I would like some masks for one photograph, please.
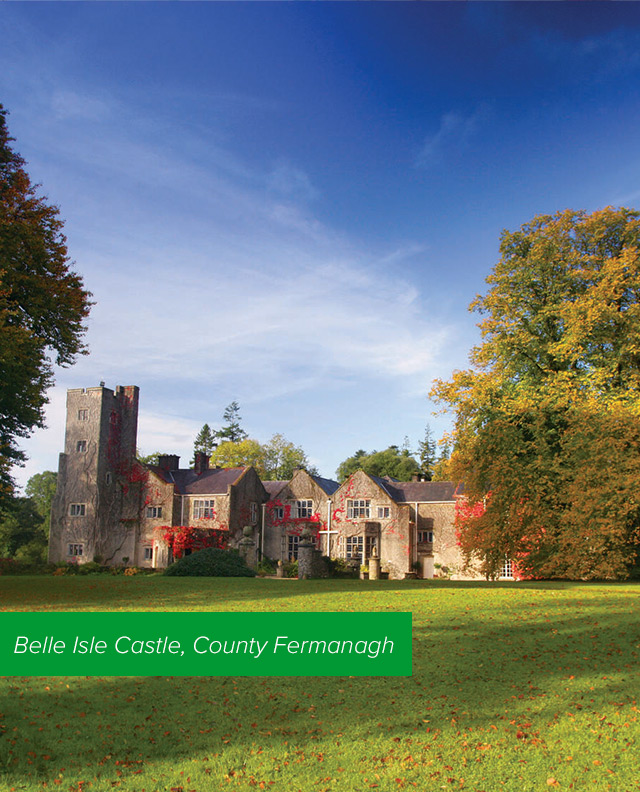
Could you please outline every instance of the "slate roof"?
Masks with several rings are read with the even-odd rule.
[[[276,497],[279,493],[289,482],[287,481],[262,481],[263,486],[267,492],[270,500]]]
[[[454,501],[457,488],[457,486],[454,482],[440,481],[425,481],[421,482],[394,482],[392,486],[398,495],[393,499],[399,502],[431,502]]]
[[[339,483],[333,480],[320,477],[321,476],[310,476],[315,482],[326,494],[331,495],[340,487]]]
[[[196,494],[200,495],[211,494],[227,494],[229,485],[235,484],[247,468],[243,467],[226,469],[209,469],[199,474],[190,469],[184,469],[169,471],[162,470],[157,466],[149,465],[149,469],[166,482],[175,484],[176,494]]]

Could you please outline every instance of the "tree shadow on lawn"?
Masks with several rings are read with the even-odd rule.
[[[590,599],[583,609],[576,597],[562,597],[559,602],[521,603],[508,612],[499,607],[458,610],[452,621],[444,610],[414,624],[414,672],[412,677],[240,678],[220,677],[6,678],[2,704],[4,734],[0,739],[0,760],[12,784],[32,774],[42,781],[54,779],[63,767],[66,779],[100,775],[105,778],[128,777],[146,763],[214,759],[235,767],[255,749],[263,750],[264,758],[320,750],[340,755],[348,745],[391,746],[407,739],[425,746],[443,738],[485,740],[491,728],[517,745],[522,728],[542,734],[557,725],[557,718],[577,716],[601,729],[603,716],[610,721],[636,703],[640,628],[635,612],[606,596]]]
[[[308,580],[304,581],[288,580],[233,578],[182,578],[155,576],[136,577],[114,576],[71,576],[55,578],[50,576],[0,577],[0,610],[50,611],[107,610],[161,610],[166,611],[243,609],[239,606],[259,602],[261,609],[268,610],[282,600],[294,600],[299,597],[310,598],[310,609],[322,609],[322,598],[329,597],[339,600],[340,594],[364,600],[391,593],[409,595],[420,593],[426,595],[446,592],[458,594],[502,591],[506,594],[527,591],[570,591],[581,589],[590,592],[603,586],[608,590],[627,589],[640,593],[640,584],[620,583],[590,583],[561,581],[497,582],[424,580],[412,581],[366,581],[342,579]],[[345,599],[345,609],[351,610],[354,602]]]

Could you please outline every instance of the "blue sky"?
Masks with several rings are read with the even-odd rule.
[[[23,444],[31,460],[16,479],[56,466],[63,445],[65,389],[99,384],[141,386],[139,445],[143,452],[168,451],[189,459],[195,434],[205,421],[216,427],[228,402],[238,400],[246,431],[262,442],[278,431],[303,448],[323,475],[332,476],[339,462],[360,448],[370,450],[421,439],[427,421],[438,435],[449,427],[446,416],[434,416],[427,396],[432,380],[466,366],[468,350],[479,338],[468,307],[498,257],[500,231],[518,227],[540,213],[640,203],[640,6],[636,3],[404,3],[165,3],[0,3],[0,101],[10,113],[9,126],[32,177],[62,213],[71,257],[96,301],[87,338],[91,354],[57,375],[47,415],[48,426]]]

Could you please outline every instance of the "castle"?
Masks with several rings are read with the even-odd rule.
[[[474,576],[464,572],[454,528],[455,504],[459,497],[453,482],[399,481],[356,472],[341,484],[297,469],[290,481],[261,481],[252,466],[229,469],[211,468],[206,454],[196,454],[194,469],[180,468],[177,455],[160,456],[157,465],[145,465],[136,458],[139,387],[119,386],[114,390],[101,386],[68,390],[65,447],[60,457],[57,491],[52,506],[49,557],[50,563],[99,561],[104,564],[164,568],[181,552],[190,552],[184,537],[216,538],[231,548],[250,537],[254,562],[264,557],[274,561],[296,559],[303,528],[310,527],[319,551],[326,556],[364,565],[374,552],[380,559],[382,571],[394,580],[417,574],[429,578],[446,573],[457,577]]]

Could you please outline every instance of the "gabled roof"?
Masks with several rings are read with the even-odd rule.
[[[280,492],[289,482],[287,481],[262,481],[263,486],[267,492],[270,500],[273,500]]]
[[[173,483],[177,494],[195,494],[199,495],[212,494],[226,494],[229,486],[234,484],[238,481],[248,468],[244,467],[224,469],[216,468],[206,470],[199,474],[190,469],[184,469],[167,471],[155,466],[149,465],[148,468],[167,483]]]
[[[387,476],[381,477],[368,474],[363,470],[359,471],[373,482],[396,503],[415,503],[454,502],[457,496],[461,494],[462,489],[461,485],[457,485],[453,482],[437,481],[422,481],[402,482]]]
[[[325,493],[329,495],[333,495],[340,485],[339,483],[333,480],[329,479],[323,478],[319,476],[312,475],[311,477],[314,481]]]
[[[373,481],[385,492],[394,500],[398,500],[394,487],[395,487],[395,482],[388,477],[383,478],[368,474],[364,473]]]

